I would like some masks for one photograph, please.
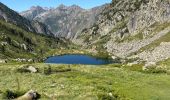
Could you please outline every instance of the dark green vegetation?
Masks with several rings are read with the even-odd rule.
[[[137,100],[169,100],[170,98],[169,94],[170,90],[169,91],[170,85],[170,78],[168,74],[164,73],[146,73],[141,71],[142,68],[138,65],[134,67],[118,65],[104,65],[100,66],[82,65],[58,65],[36,64],[31,64],[40,70],[38,73],[21,73],[16,69],[21,68],[22,64],[0,64],[0,97],[3,98],[6,94],[8,89],[17,93],[17,95],[21,95],[31,89],[37,90],[41,96],[41,100],[53,99],[62,100],[70,100],[70,98],[76,100],[88,99],[89,100],[111,100],[115,99],[122,100],[130,100],[128,99]]]
[[[18,27],[15,25],[8,23],[7,23],[4,21],[0,21],[0,57],[1,59],[16,58],[43,58],[44,54],[45,53],[51,50],[51,49],[55,49],[59,48],[64,47],[66,48],[67,46],[63,40],[56,38],[48,36],[42,35],[41,35],[34,33],[28,32],[23,29]]]

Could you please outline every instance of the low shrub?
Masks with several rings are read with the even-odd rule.
[[[16,91],[6,90],[3,94],[3,99],[7,100],[5,99],[9,100],[14,99],[20,96],[24,95],[25,92],[23,91]]]
[[[44,67],[43,73],[46,75],[48,75],[52,73],[52,70],[50,64],[48,67]]]
[[[67,72],[71,71],[71,69],[69,65],[67,67],[63,66],[55,67],[51,67],[49,64],[46,68],[45,66],[43,72],[46,76],[47,75],[60,72]]]
[[[148,66],[146,70],[144,70],[144,72],[153,73],[167,73],[167,68],[164,66]]]

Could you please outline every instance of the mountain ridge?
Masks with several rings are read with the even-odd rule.
[[[36,13],[37,11],[37,9],[31,10],[32,9],[19,13],[23,16],[28,19],[33,20],[38,20],[38,21],[43,23],[47,25],[48,25],[49,29],[53,32],[55,36],[62,37],[64,37],[70,39],[74,38],[75,35],[80,33],[82,29],[87,28],[85,27],[90,27],[91,25],[95,23],[96,17],[104,8],[107,4],[105,5],[100,6],[90,9],[87,10],[80,7],[76,5],[68,6],[62,5],[61,3],[61,5],[55,8],[52,8],[40,13]],[[33,15],[34,15],[35,12],[36,16],[34,16],[34,18],[29,17]]]
[[[48,35],[52,35],[51,31],[46,27],[46,25],[40,22],[36,21],[30,21],[27,19],[23,17],[13,10],[7,7],[7,6],[0,2],[0,19],[2,20],[6,20],[4,21],[12,23],[28,31],[33,32],[44,34]]]
[[[64,47],[66,48],[67,47],[66,40],[55,37],[53,35],[47,34],[45,33],[48,33],[48,30],[44,24],[37,21],[33,21],[31,22],[18,14],[18,13],[12,10],[6,6],[1,3],[0,4],[0,59],[6,59],[10,61],[13,61],[14,59],[22,61],[22,60],[26,61],[26,59],[31,59],[31,61],[36,60],[34,61],[39,61],[43,59],[43,57],[47,57],[45,55],[46,53],[47,55],[50,50],[59,48]]]

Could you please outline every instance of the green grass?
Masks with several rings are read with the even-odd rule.
[[[83,100],[81,99],[88,100],[103,100],[114,99],[108,94],[110,93],[118,99],[125,100],[123,99],[129,100],[127,99],[138,100],[170,100],[169,90],[170,86],[170,79],[169,75],[163,73],[161,74],[157,74],[145,73],[138,71],[133,71],[132,69],[125,67],[120,66],[122,65],[103,65],[99,66],[91,65],[51,65],[50,64],[52,70],[56,70],[52,74],[46,75],[43,71],[45,67],[50,66],[47,64],[32,64],[40,69],[39,73],[21,73],[16,71],[22,64],[0,64],[0,97],[3,97],[4,92],[8,89],[14,91],[26,91],[30,89],[33,89],[37,91],[41,94],[42,100],[50,99],[65,100],[75,99],[76,100]],[[18,82],[20,87],[18,90]],[[68,68],[72,69],[67,71]]]

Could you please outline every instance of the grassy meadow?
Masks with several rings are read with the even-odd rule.
[[[38,73],[31,73],[19,72],[18,70],[23,64],[17,63],[16,64],[12,63],[6,64],[0,64],[0,98],[5,99],[7,90],[15,91],[16,92],[22,94],[26,92],[31,89],[36,90],[41,96],[41,100],[72,100],[70,99],[77,100],[170,100],[170,77],[168,73],[150,73],[142,71],[142,67],[138,65],[132,66],[125,66],[117,64],[103,65],[79,65],[47,64],[40,63],[32,64],[25,64],[26,65],[32,65],[38,69]],[[50,71],[46,70],[50,66]]]

